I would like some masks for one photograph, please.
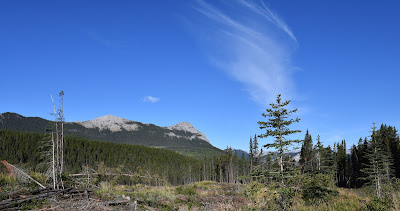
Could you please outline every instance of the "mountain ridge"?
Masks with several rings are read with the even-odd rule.
[[[205,153],[217,154],[223,151],[211,145],[205,134],[197,130],[191,123],[185,122],[181,122],[168,127],[163,127],[152,124],[147,124],[111,115],[106,115],[91,120],[72,122],[66,122],[64,125],[66,135],[85,138],[102,141],[148,146],[169,149],[183,153],[195,154],[197,156],[201,156]],[[35,132],[44,133],[48,127],[53,121],[44,119],[40,117],[25,117],[19,114],[10,112],[0,113],[0,129],[4,129],[28,132]]]

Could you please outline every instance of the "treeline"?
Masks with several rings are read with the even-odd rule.
[[[238,182],[237,178],[245,176],[249,173],[249,165],[247,160],[243,157],[239,159],[236,152],[229,148],[220,156],[206,157],[202,159],[197,159],[168,150],[137,145],[120,144],[98,141],[88,140],[71,137],[66,137],[64,148],[65,152],[64,156],[65,174],[72,174],[85,173],[88,167],[96,172],[109,173],[123,173],[136,176],[133,179],[125,178],[118,182],[127,183],[143,183],[153,185],[161,185],[170,184],[175,185],[186,184],[205,180],[209,180],[221,182]],[[10,163],[19,165],[36,172],[46,172],[49,166],[49,146],[46,146],[46,141],[50,138],[48,134],[21,132],[6,130],[0,130],[0,160],[6,160]]]
[[[333,147],[329,146],[324,146],[318,134],[315,145],[311,134],[307,130],[301,146],[299,162],[295,161],[294,156],[289,154],[285,156],[283,161],[288,169],[292,168],[304,175],[308,175],[312,177],[318,174],[330,179],[332,183],[339,187],[352,188],[360,188],[366,185],[379,183],[382,187],[389,184],[393,181],[400,178],[400,141],[398,131],[395,127],[382,124],[379,129],[372,127],[371,135],[359,140],[358,145],[355,144],[347,151],[346,139],[334,144]],[[259,150],[257,136],[250,137],[249,148],[249,159],[242,165],[233,167],[236,169],[245,168],[239,172],[238,176],[245,176],[243,181],[256,180],[268,180],[271,171],[278,169],[279,165],[278,154],[274,153],[263,154],[262,149]]]
[[[338,187],[358,188],[363,186],[364,184],[373,183],[375,179],[379,179],[381,184],[389,184],[393,178],[400,178],[400,141],[398,133],[395,127],[389,126],[382,124],[378,130],[376,130],[375,125],[372,129],[370,138],[360,139],[357,145],[352,145],[350,155],[346,154],[345,157],[342,149],[346,144],[344,140],[341,144],[337,144],[337,160],[342,164],[341,166],[340,173],[338,173]]]
[[[222,182],[235,183],[240,182],[244,183],[246,181],[245,177],[250,173],[250,165],[249,161],[245,157],[243,153],[240,159],[237,152],[228,146],[224,154],[220,156],[215,156],[211,158],[205,158],[203,161],[203,167],[202,169],[204,172],[202,180],[209,180],[218,182]]]
[[[330,174],[335,178],[335,183],[338,187],[355,188],[359,188],[369,184],[379,184],[383,187],[385,185],[390,184],[393,179],[400,178],[400,141],[397,129],[394,127],[382,124],[379,129],[372,127],[371,135],[367,138],[360,138],[357,145],[351,147],[349,153],[345,140],[334,144],[333,148],[329,147],[325,148],[321,143],[318,135],[317,144],[313,146],[311,135],[307,132],[301,150],[300,162],[299,163],[303,173],[311,173],[322,172],[326,174]]]
[[[133,182],[126,178],[125,183],[171,184],[177,185],[206,180],[235,183],[245,183],[255,180],[262,180],[267,183],[270,178],[270,172],[279,168],[278,154],[272,153],[265,155],[258,143],[257,136],[250,137],[248,159],[243,153],[239,158],[236,151],[228,147],[221,156],[206,157],[202,159],[196,159],[168,150],[135,145],[120,144],[87,140],[70,137],[65,140],[65,169],[68,174],[84,172],[89,167],[97,171],[106,168],[110,171],[117,171],[137,175],[137,178]],[[353,145],[349,154],[345,140],[330,146],[324,147],[318,135],[314,146],[312,137],[308,129],[303,140],[298,163],[292,156],[286,155],[283,161],[288,169],[295,169],[302,174],[314,175],[319,174],[328,176],[337,187],[359,188],[367,184],[377,183],[371,175],[378,176],[381,184],[387,184],[395,178],[400,178],[400,142],[397,128],[390,126],[382,125],[378,130],[373,129],[372,133],[368,138],[360,139],[357,145]],[[42,172],[46,171],[46,165],[44,140],[50,138],[45,134],[20,132],[5,130],[0,130],[0,160],[6,160],[11,163],[23,165],[33,171]]]
[[[142,182],[155,183],[151,178],[155,178],[163,183],[167,183],[175,185],[188,183],[201,180],[202,171],[202,162],[196,159],[188,157],[172,151],[168,150],[135,145],[120,144],[72,138],[67,137],[65,141],[65,147],[64,162],[66,174],[80,173],[84,171],[86,165],[95,170],[106,167],[110,170],[113,168],[119,168],[121,172],[136,174],[139,178],[144,178]],[[5,130],[0,130],[0,160],[6,160],[10,163],[24,166],[24,167],[37,172],[45,172],[48,165],[48,155],[44,140],[50,138],[45,134],[20,132]]]

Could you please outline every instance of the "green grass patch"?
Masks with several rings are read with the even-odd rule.
[[[0,174],[0,186],[2,187],[10,185],[13,185],[18,183],[17,179],[13,176],[9,174]]]
[[[196,195],[195,185],[182,185],[184,186],[180,186],[176,188],[177,195],[178,194],[180,194],[190,196]]]

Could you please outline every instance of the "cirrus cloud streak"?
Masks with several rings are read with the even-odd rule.
[[[294,96],[294,83],[292,77],[292,73],[296,68],[292,65],[291,56],[293,49],[298,46],[296,37],[285,22],[264,3],[261,1],[254,1],[240,0],[232,1],[230,5],[217,7],[202,0],[198,0],[198,5],[195,9],[204,16],[208,27],[212,26],[214,34],[210,35],[211,40],[210,46],[219,46],[210,48],[211,59],[214,64],[225,71],[236,80],[243,84],[253,100],[264,105],[264,104],[273,100],[278,93],[284,93],[286,98]],[[235,8],[234,13],[226,8],[229,6]]]

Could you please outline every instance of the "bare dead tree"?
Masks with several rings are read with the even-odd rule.
[[[53,189],[56,189],[56,175],[55,164],[56,166],[55,161],[55,145],[54,134],[53,131],[51,135],[52,145],[52,168],[53,184]]]
[[[61,155],[61,161],[63,161],[63,157],[64,153],[63,154],[64,136],[64,126],[63,128],[64,122],[63,105],[63,99],[64,93],[62,90],[59,94],[60,100],[60,106],[58,114],[59,114],[59,119],[61,123]],[[63,172],[63,162],[61,162],[61,172]]]
[[[64,126],[63,128],[64,123],[63,104],[63,99],[64,93],[62,90],[59,94],[60,100],[60,105],[58,111],[57,111],[53,97],[51,95],[52,105],[53,105],[54,125],[51,131],[52,154],[52,170],[53,188],[56,189],[60,189],[60,188],[64,189],[62,178],[62,174],[64,169],[63,163],[64,139],[64,132],[63,134]]]
[[[61,131],[57,131],[59,132],[59,163],[58,161],[59,167],[59,172],[60,183],[63,189],[64,189],[62,178],[63,167],[63,163],[64,147],[64,122],[63,103],[63,99],[64,93],[62,90],[59,94],[60,101],[59,99],[59,101],[60,103],[58,111],[58,123],[59,123],[61,127]]]

